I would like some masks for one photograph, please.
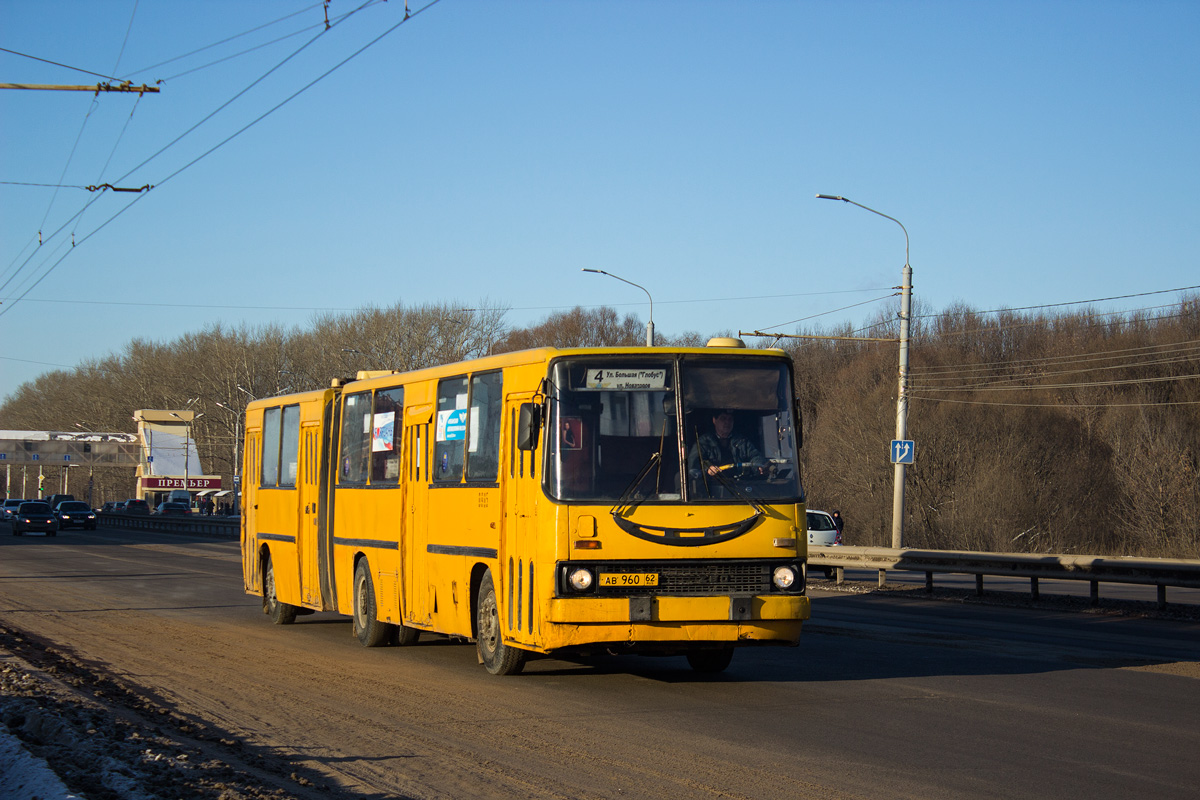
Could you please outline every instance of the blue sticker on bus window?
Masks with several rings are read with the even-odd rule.
[[[454,409],[438,412],[436,434],[436,440],[440,442],[451,441],[462,441],[466,439],[467,419],[468,409]]]

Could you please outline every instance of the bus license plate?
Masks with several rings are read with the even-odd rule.
[[[644,586],[649,587],[658,586],[659,580],[659,575],[655,573],[600,573],[600,587],[637,587]]]

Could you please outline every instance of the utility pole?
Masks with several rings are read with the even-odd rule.
[[[51,91],[85,91],[97,93],[103,92],[134,93],[141,95],[148,93],[159,93],[161,88],[145,85],[135,86],[128,82],[118,84],[102,83],[94,85],[52,85],[5,83],[0,83],[0,89]]]

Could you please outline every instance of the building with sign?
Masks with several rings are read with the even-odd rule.
[[[137,497],[148,500],[153,505],[166,499],[172,490],[186,489],[193,498],[228,494],[222,490],[221,476],[205,474],[191,432],[191,426],[195,416],[193,411],[139,410],[133,413],[138,425],[138,437],[144,457],[137,466]]]
[[[0,430],[0,467],[4,467],[5,497],[24,497],[33,495],[28,486],[28,478],[34,477],[37,497],[56,491],[67,492],[67,467],[89,467],[89,477],[94,467],[118,467],[135,469],[137,497],[154,505],[165,500],[172,490],[186,489],[193,499],[206,496],[223,497],[232,493],[223,489],[221,476],[205,474],[190,430],[195,417],[192,411],[140,410],[133,413],[138,425],[137,433]]]

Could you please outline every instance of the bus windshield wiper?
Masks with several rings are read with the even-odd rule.
[[[736,497],[749,505],[754,509],[761,514],[765,513],[765,509],[753,499],[741,491],[730,478],[726,477],[724,469],[720,469],[712,474]]]
[[[629,504],[628,500],[650,471],[661,459],[661,453],[656,451],[651,454],[645,464],[620,496],[614,506],[609,511],[614,516],[622,516],[635,508],[640,502]]]

